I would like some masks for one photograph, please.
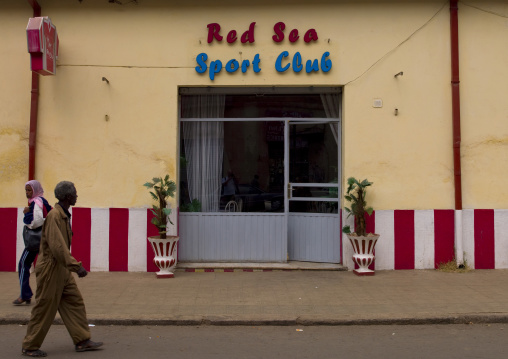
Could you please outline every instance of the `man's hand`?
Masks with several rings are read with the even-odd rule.
[[[88,273],[84,267],[80,267],[80,268],[77,272],[78,277],[83,278],[81,277],[85,277]]]

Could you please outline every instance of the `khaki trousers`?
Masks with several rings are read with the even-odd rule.
[[[90,339],[91,335],[86,316],[86,312],[84,302],[75,280],[71,273],[66,269],[62,267],[57,267],[50,271],[45,273],[37,277],[36,303],[31,312],[31,317],[27,329],[27,333],[22,344],[22,348],[28,350],[35,350],[40,348],[51,326],[58,311],[75,345],[81,341]]]

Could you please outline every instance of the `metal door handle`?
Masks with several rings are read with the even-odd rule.
[[[288,183],[288,199],[291,198],[292,198],[292,191],[295,190],[294,187],[293,189],[291,183]]]

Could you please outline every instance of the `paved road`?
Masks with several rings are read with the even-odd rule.
[[[358,326],[158,326],[96,326],[92,328],[93,339],[105,341],[104,349],[91,353],[75,353],[70,339],[63,325],[53,325],[42,348],[48,352],[48,357],[56,359],[71,358],[115,359],[162,358],[194,359],[198,358],[215,359],[287,358],[291,359],[364,358],[405,358],[462,358],[504,358],[508,350],[508,324],[458,324],[456,325]],[[26,325],[0,325],[0,358],[20,358],[20,343],[26,331]]]

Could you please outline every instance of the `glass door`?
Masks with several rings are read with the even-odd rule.
[[[338,121],[330,121],[326,119],[306,121],[290,120],[286,121],[285,163],[289,164],[285,169],[286,186],[287,190],[285,208],[288,226],[288,254],[290,260],[340,263],[340,220],[339,211],[340,146],[339,125]]]

